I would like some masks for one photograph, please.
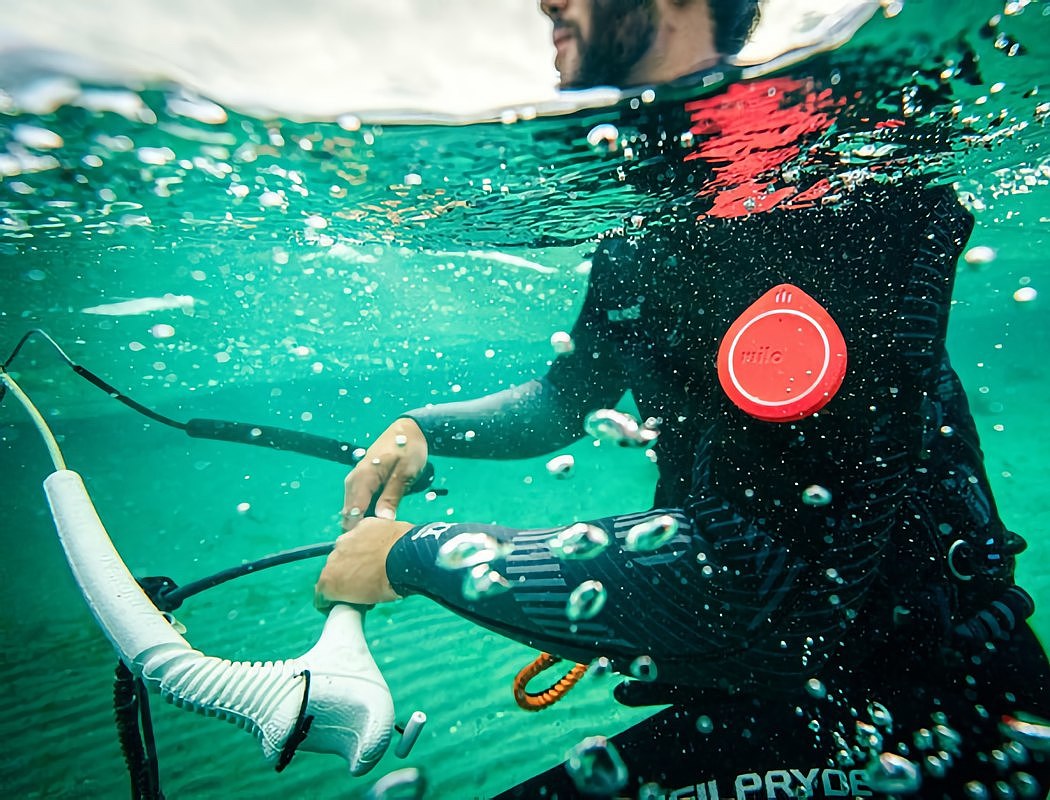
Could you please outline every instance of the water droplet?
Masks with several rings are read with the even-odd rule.
[[[489,596],[493,596],[508,591],[511,587],[507,579],[487,563],[483,563],[475,566],[465,575],[462,591],[464,597],[469,600],[476,600]]]
[[[613,152],[618,148],[619,131],[613,124],[603,123],[592,128],[587,135],[587,141],[590,146],[596,150],[602,152]]]
[[[497,559],[504,558],[514,549],[510,542],[501,542],[491,535],[483,533],[461,533],[451,538],[440,546],[437,557],[437,564],[444,569],[457,569],[485,564]]]
[[[802,493],[802,500],[804,504],[811,506],[827,506],[832,500],[832,493],[827,489],[819,485],[814,484],[805,488]]]
[[[612,796],[626,785],[628,778],[628,771],[614,744],[601,735],[586,738],[572,748],[566,756],[566,769],[578,790],[584,794],[602,796]]]
[[[565,454],[554,457],[546,463],[546,468],[549,474],[558,479],[565,479],[571,477],[574,472],[575,461],[572,455]]]
[[[573,621],[591,619],[599,613],[606,603],[607,593],[600,581],[588,580],[582,583],[572,591],[566,605],[566,616]]]
[[[577,523],[559,532],[547,540],[547,546],[556,557],[560,558],[581,560],[595,557],[607,547],[610,541],[608,533],[602,528],[585,523]]]
[[[574,342],[570,334],[564,331],[557,331],[550,336],[550,343],[553,350],[557,355],[569,354],[573,352],[575,347]]]
[[[922,782],[922,775],[917,765],[905,758],[894,753],[884,752],[869,764],[865,772],[865,779],[869,786],[877,792],[891,794],[908,794],[917,792]]]
[[[630,674],[638,680],[646,682],[652,682],[656,680],[657,676],[657,666],[651,657],[647,655],[642,655],[634,659],[630,666]]]
[[[405,447],[408,441],[407,436],[401,434],[395,435],[395,445],[400,448]]]
[[[149,329],[150,334],[156,338],[161,339],[171,338],[175,335],[175,331],[174,327],[168,324],[156,324]]]
[[[632,551],[647,551],[657,549],[673,538],[678,533],[678,521],[670,515],[660,515],[632,526],[627,533],[625,544],[625,549]]]

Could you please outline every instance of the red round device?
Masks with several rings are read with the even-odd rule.
[[[781,284],[771,289],[743,312],[729,328],[719,348],[717,363],[720,384],[732,402],[749,415],[766,421],[787,422],[811,415],[828,403],[841,386],[847,366],[846,344],[840,330],[828,312],[813,298],[792,284]]]

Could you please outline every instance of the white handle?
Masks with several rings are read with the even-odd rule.
[[[91,611],[124,662],[152,690],[160,692],[170,702],[208,716],[220,716],[250,731],[259,739],[266,759],[274,764],[297,727],[307,686],[304,671],[309,670],[310,680],[305,715],[314,719],[301,749],[343,755],[354,775],[364,774],[380,760],[389,743],[394,716],[391,694],[367,648],[360,612],[346,605],[333,608],[316,645],[298,659],[262,663],[232,662],[205,655],[191,647],[146,596],[124,564],[98,516],[80,476],[71,470],[58,470],[45,480],[44,486],[58,533],[73,573]]]

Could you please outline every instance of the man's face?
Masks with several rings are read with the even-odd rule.
[[[627,84],[632,68],[651,47],[656,28],[656,10],[654,0],[541,0],[541,9],[553,22],[553,41],[556,51],[555,66],[560,76],[560,88],[586,88],[602,85],[622,86]]]

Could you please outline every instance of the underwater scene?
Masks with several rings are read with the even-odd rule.
[[[855,193],[905,187],[954,191],[976,222],[956,269],[946,344],[970,403],[999,514],[1028,544],[1017,559],[1016,580],[1036,601],[1029,623],[1042,642],[1050,641],[1050,496],[1047,486],[1050,378],[1043,361],[1050,348],[1050,2],[908,0],[880,3],[847,44],[780,64],[642,91],[555,93],[548,30],[534,4],[496,3],[510,22],[532,14],[541,37],[531,58],[545,66],[507,102],[475,97],[488,111],[441,110],[409,94],[385,106],[370,95],[346,107],[215,93],[170,74],[119,82],[54,58],[31,70],[18,46],[0,46],[0,360],[52,429],[68,467],[80,473],[109,535],[134,577],[165,576],[182,585],[292,548],[330,543],[340,534],[345,474],[392,421],[409,409],[488,395],[539,377],[574,346],[569,335],[586,301],[593,258],[609,238],[665,237],[681,226],[832,208]],[[150,697],[159,779],[167,798],[489,798],[557,765],[588,736],[612,737],[664,706],[625,706],[612,698],[619,675],[593,667],[558,704],[537,714],[519,710],[511,687],[538,651],[475,624],[429,598],[415,596],[373,607],[364,618],[368,647],[391,691],[399,729],[419,710],[428,720],[405,758],[396,754],[400,733],[369,774],[352,778],[341,758],[302,751],[280,775],[262,757],[255,737]],[[5,691],[0,786],[6,798],[127,797],[129,776],[114,722],[114,651],[86,604],[58,539],[41,483],[55,468],[37,428],[9,387],[0,401],[0,674]],[[651,509],[658,478],[659,446],[624,447],[593,424],[575,442],[526,457],[468,458],[434,454],[432,483],[406,496],[396,516],[411,523],[462,522],[544,529]],[[325,560],[320,553],[210,587],[171,612],[192,647],[225,660],[263,662],[297,657],[314,645],[326,620],[314,605],[314,586]],[[247,437],[197,435],[176,425],[192,419],[243,422],[249,430],[280,428],[342,442],[321,458]],[[785,784],[738,781],[713,792],[648,784],[618,797],[798,797]],[[969,798],[1045,797],[1017,768],[996,784],[969,786]],[[861,229],[831,231],[814,248],[844,247]],[[1050,727],[1033,722],[1034,749],[1050,749]],[[646,416],[629,394],[615,407],[641,421]],[[883,795],[924,796],[904,778]],[[836,796],[873,796],[871,787],[847,784]],[[686,286],[669,281],[659,289],[671,303]],[[696,729],[731,723],[701,716]],[[32,4],[0,2],[11,15]],[[526,102],[538,84],[552,93]]]

